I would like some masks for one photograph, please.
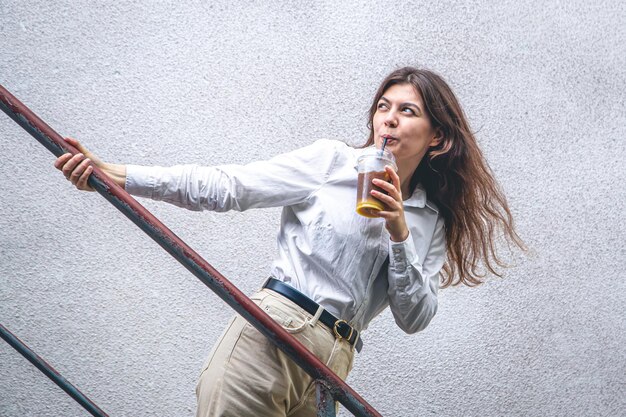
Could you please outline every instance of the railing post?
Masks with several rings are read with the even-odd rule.
[[[336,417],[336,403],[332,395],[323,383],[323,382],[318,380],[316,383],[316,390],[317,412],[317,417]]]

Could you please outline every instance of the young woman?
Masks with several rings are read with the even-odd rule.
[[[54,163],[79,190],[91,190],[87,183],[93,162],[133,195],[161,200],[192,210],[242,210],[265,207],[283,206],[277,253],[269,278],[252,299],[344,379],[351,369],[355,350],[359,351],[363,344],[359,334],[375,316],[389,306],[398,326],[410,334],[424,329],[437,312],[437,288],[461,284],[480,285],[485,270],[498,276],[497,266],[504,266],[496,254],[496,236],[503,236],[523,249],[505,199],[483,157],[455,95],[443,79],[431,71],[407,67],[396,70],[385,78],[376,93],[369,114],[370,135],[363,147],[355,149],[339,141],[319,140],[311,145],[264,161],[241,166],[202,167],[193,165],[166,168],[116,165],[101,162],[74,139],[67,139],[83,153],[73,156],[65,154]],[[233,318],[202,369],[197,388],[199,416],[316,416],[315,391],[311,378],[240,317]],[[371,193],[387,207],[374,218],[361,217],[354,211],[357,182],[356,160],[369,145],[381,148],[383,140],[395,157],[397,170],[385,167],[391,181],[374,180],[383,191]]]

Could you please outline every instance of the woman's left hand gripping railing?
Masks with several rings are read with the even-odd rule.
[[[330,395],[356,416],[363,417],[381,416],[379,413],[305,347],[285,330],[186,244],[124,190],[113,182],[100,170],[94,166],[88,183],[92,187],[140,228],[250,323],[317,381],[325,387]],[[79,152],[0,84],[0,108],[16,122],[57,157],[67,152],[74,154]]]

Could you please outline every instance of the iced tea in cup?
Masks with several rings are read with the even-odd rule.
[[[376,217],[377,212],[387,209],[382,202],[371,195],[372,189],[387,194],[383,189],[373,184],[372,179],[377,178],[388,182],[391,180],[385,170],[385,166],[390,166],[397,172],[397,166],[393,154],[387,149],[381,150],[374,147],[370,147],[365,149],[363,153],[357,160],[358,179],[357,186],[357,191],[356,212],[361,215],[370,218]]]

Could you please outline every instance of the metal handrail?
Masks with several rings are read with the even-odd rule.
[[[318,384],[318,395],[324,400],[326,391],[357,417],[382,417],[376,410],[304,346],[277,323],[242,292],[215,269],[206,261],[123,189],[116,184],[103,172],[93,164],[93,171],[88,180],[88,184],[118,209],[206,285],[310,375]],[[75,154],[80,152],[67,142],[56,132],[0,84],[0,108],[10,117],[57,157],[67,152]]]
[[[0,323],[0,337],[21,354],[50,379],[91,414],[96,417],[108,417],[108,415],[76,387],[72,384],[42,358],[38,355],[16,336]]]

